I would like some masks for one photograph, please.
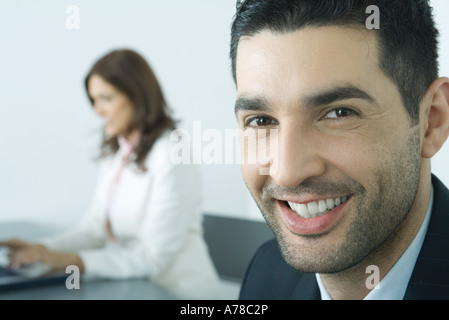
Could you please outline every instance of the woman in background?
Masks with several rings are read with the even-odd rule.
[[[161,88],[151,68],[139,54],[130,50],[114,50],[94,64],[85,79],[85,89],[96,113],[104,119],[104,139],[102,143],[100,171],[97,185],[91,205],[78,225],[70,230],[35,243],[28,243],[16,238],[2,243],[10,248],[10,265],[16,267],[42,261],[55,269],[65,270],[67,265],[77,265],[85,278],[113,278],[118,279],[144,277],[165,288],[179,298],[194,299],[220,299],[219,279],[204,242],[202,230],[200,175],[195,166],[183,164],[177,165],[170,162],[170,131],[175,128],[175,122],[169,115]]]

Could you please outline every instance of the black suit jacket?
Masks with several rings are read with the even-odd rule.
[[[431,218],[426,236],[421,249],[405,294],[404,299],[409,300],[434,300],[449,299],[449,190],[433,175],[432,182],[434,189],[434,200]],[[321,299],[319,288],[314,273],[304,273],[296,271],[287,264],[281,255],[277,242],[273,239],[265,243],[258,249],[247,270],[242,285],[239,299],[244,300],[316,300]]]

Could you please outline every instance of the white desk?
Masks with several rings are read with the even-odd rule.
[[[177,300],[173,296],[161,288],[144,279],[132,279],[128,280],[111,280],[81,281],[80,285],[80,289],[67,289],[65,284],[52,284],[31,288],[22,288],[15,290],[4,292],[0,292],[0,300]],[[18,222],[9,222],[5,223],[0,223],[0,240],[8,239],[12,237],[17,237],[28,240],[50,234],[56,230],[46,227],[30,223]]]
[[[0,293],[0,300],[177,300],[164,290],[145,280],[123,280],[119,281],[113,280],[103,280],[101,281],[80,282],[80,289],[74,289],[70,290],[66,288],[64,284],[52,284],[39,287],[19,289]]]

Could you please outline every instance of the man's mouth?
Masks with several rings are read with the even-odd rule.
[[[289,201],[284,202],[290,209],[303,218],[313,218],[321,216],[333,210],[344,203],[349,200],[350,196],[344,196],[340,197],[323,199],[317,201],[313,201],[306,203],[297,203]]]

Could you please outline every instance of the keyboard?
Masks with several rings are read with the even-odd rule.
[[[18,274],[13,270],[9,269],[5,267],[0,266],[0,278],[5,277],[17,276]]]

